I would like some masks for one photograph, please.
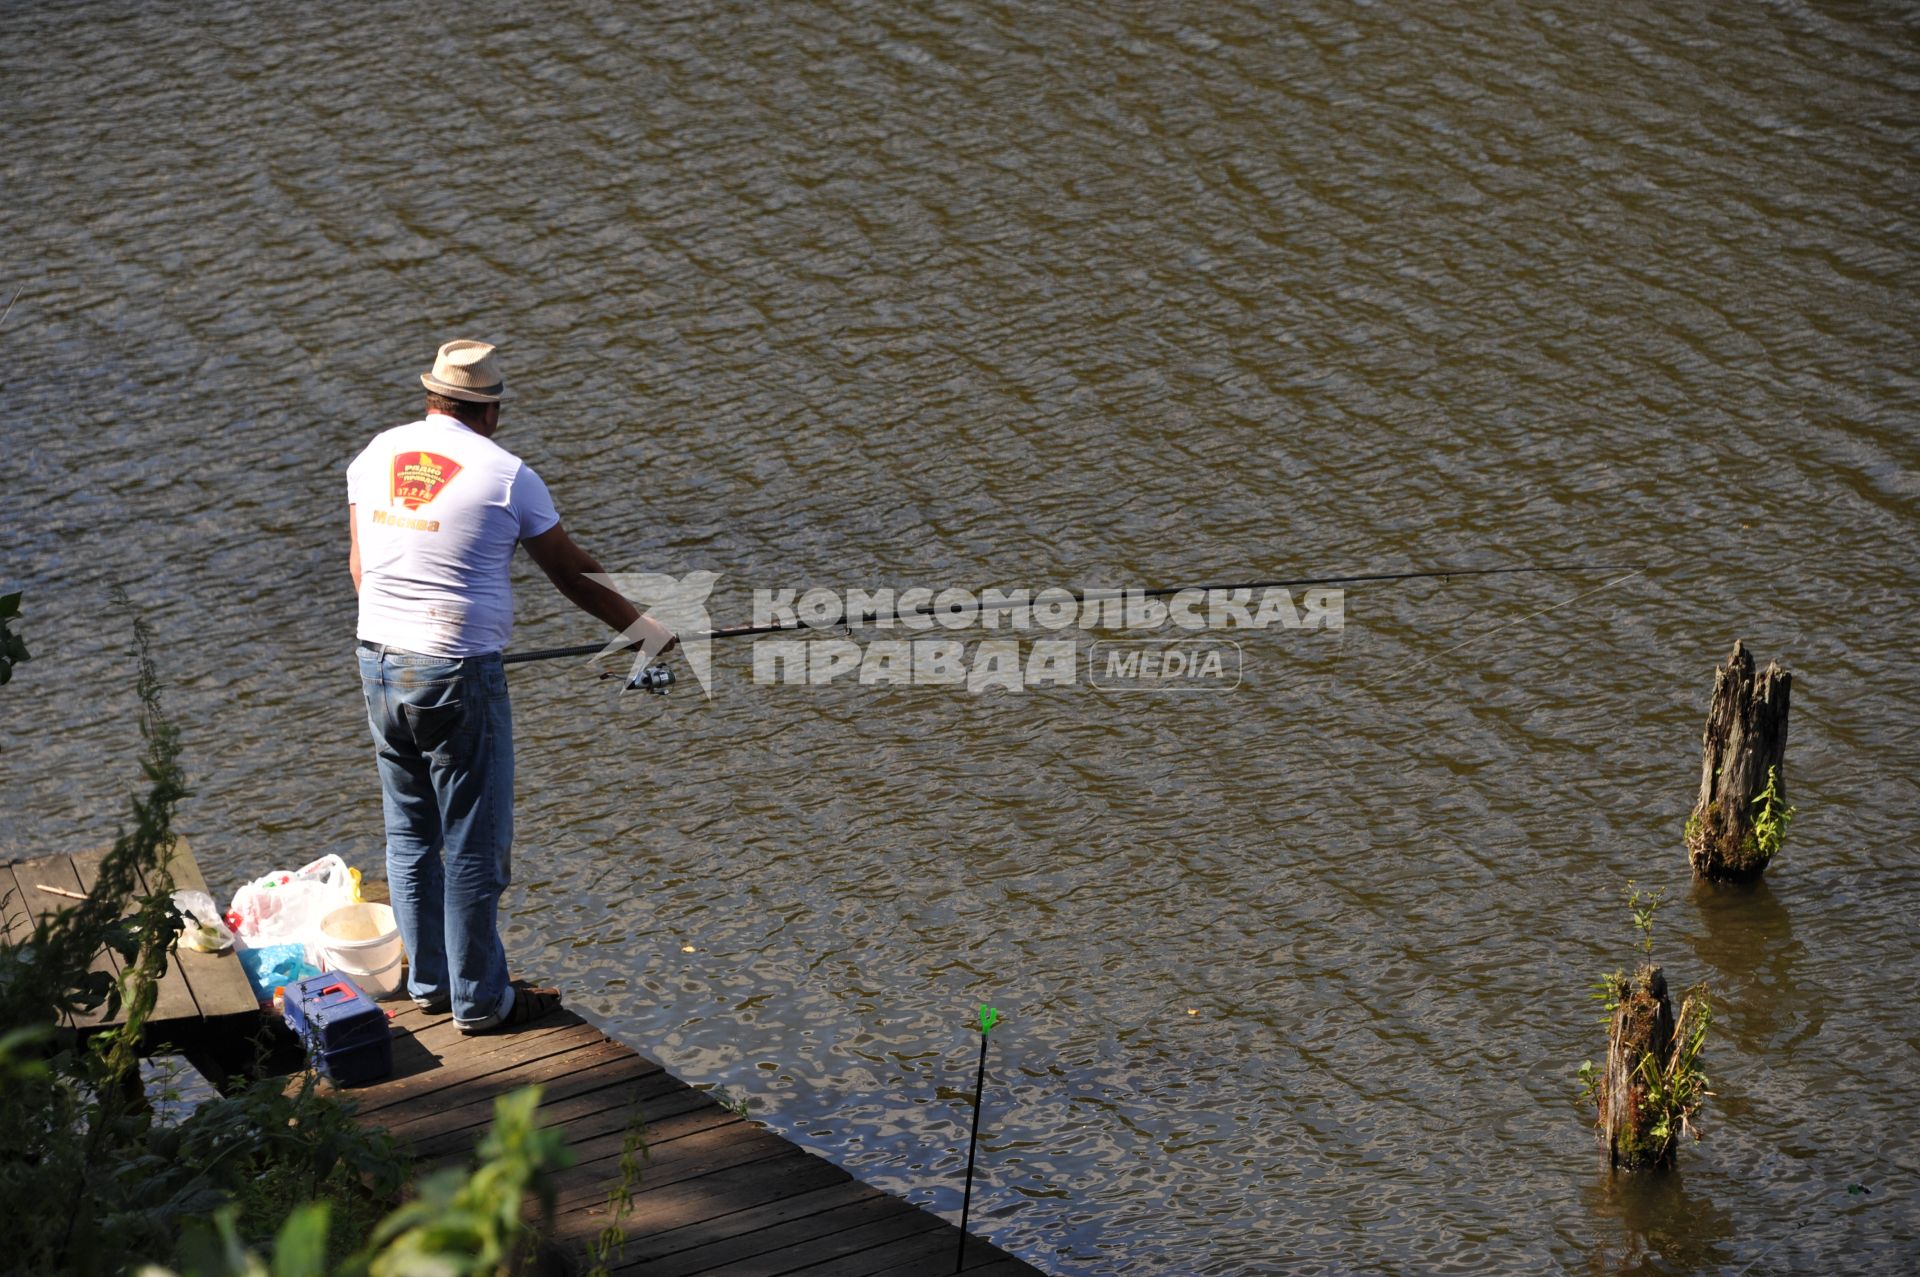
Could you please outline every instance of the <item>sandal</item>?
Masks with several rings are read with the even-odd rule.
[[[479,1035],[514,1029],[530,1024],[561,1009],[563,1000],[557,988],[535,986],[524,980],[515,980],[510,983],[514,993],[514,1002],[508,1012],[495,1023],[485,1028],[471,1030],[463,1028],[459,1031],[468,1036]]]

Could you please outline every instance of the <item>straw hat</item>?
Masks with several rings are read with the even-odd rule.
[[[483,342],[463,339],[448,342],[440,347],[432,370],[419,378],[428,391],[461,400],[483,403],[496,402],[502,398],[504,382],[495,359],[495,346]]]

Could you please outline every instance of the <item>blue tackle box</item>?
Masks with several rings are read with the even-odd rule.
[[[391,1031],[387,1014],[347,976],[334,971],[302,979],[284,988],[284,1016],[291,1029],[301,1037],[317,1069],[337,1085],[351,1086],[386,1078],[393,1070]]]

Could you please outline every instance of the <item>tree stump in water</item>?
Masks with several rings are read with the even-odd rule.
[[[1787,735],[1791,675],[1772,662],[1756,678],[1753,659],[1738,640],[1725,665],[1715,672],[1715,686],[1703,738],[1703,769],[1698,798],[1685,828],[1685,842],[1694,873],[1704,879],[1747,882],[1760,876],[1779,847],[1789,810],[1785,800],[1784,753]]]
[[[1647,964],[1613,992],[1617,1000],[1610,1027],[1605,1070],[1599,1096],[1601,1126],[1613,1167],[1634,1170],[1660,1166],[1671,1160],[1671,1144],[1662,1149],[1651,1135],[1652,1115],[1648,1100],[1651,1087],[1643,1062],[1650,1058],[1660,1067],[1671,1051],[1674,1023],[1666,982],[1660,968]]]
[[[1641,966],[1630,980],[1616,975],[1611,993],[1617,1000],[1611,1020],[1605,1070],[1598,1087],[1599,1121],[1613,1169],[1648,1170],[1673,1164],[1678,1133],[1698,1104],[1681,1073],[1694,1067],[1699,1047],[1685,1051],[1692,1023],[1680,1025],[1678,1033],[1662,969],[1650,964]],[[1682,1007],[1682,1021],[1690,1021],[1695,1014],[1695,1000],[1690,996]],[[1697,1091],[1704,1095],[1704,1077]]]

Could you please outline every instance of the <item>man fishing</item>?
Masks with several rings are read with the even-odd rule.
[[[499,900],[510,879],[514,767],[510,704],[502,657],[512,625],[509,561],[520,543],[567,599],[630,639],[669,649],[675,636],[592,577],[604,571],[564,530],[546,486],[530,467],[495,442],[505,384],[491,344],[458,339],[441,346],[431,370],[420,377],[427,391],[424,419],[381,432],[348,467],[350,570],[358,596],[359,667],[382,786],[391,900],[410,965],[407,993],[429,1013],[452,1013],[457,1029],[471,1035],[529,1023],[558,1008],[559,991],[511,980],[496,921]]]

